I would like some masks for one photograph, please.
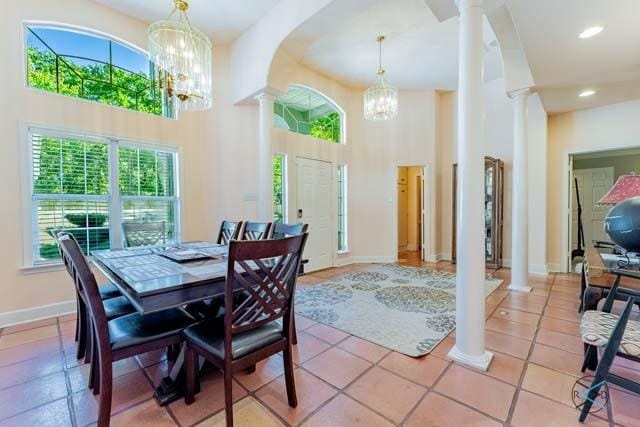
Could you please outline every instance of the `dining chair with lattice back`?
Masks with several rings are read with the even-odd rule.
[[[126,246],[130,248],[133,247],[149,246],[166,245],[166,221],[161,221],[159,222],[138,223],[134,222],[124,222],[122,225]]]
[[[283,351],[285,379],[289,407],[297,407],[297,401],[294,379],[291,341],[292,325],[291,320],[293,295],[295,291],[298,270],[307,234],[278,240],[236,241],[230,242],[225,290],[225,313],[223,318],[209,319],[185,329],[183,335],[185,341],[186,385],[185,404],[194,403],[197,378],[196,368],[198,355],[205,357],[209,362],[224,373],[225,410],[227,427],[233,425],[232,373],[250,368],[258,362]],[[239,305],[234,304],[233,294],[239,291],[247,292],[250,296]]]
[[[223,220],[221,224],[216,242],[217,244],[228,245],[231,240],[237,240],[241,231],[243,221],[235,222]]]
[[[272,224],[271,222],[265,223],[260,223],[247,221],[243,225],[240,235],[240,240],[264,240],[269,238],[271,230]]]
[[[271,239],[278,239],[301,235],[308,232],[308,224],[296,223],[298,224],[275,223],[272,228]],[[295,318],[295,310],[292,310],[292,344],[297,346],[297,332]],[[299,274],[303,274],[302,266],[306,261],[302,259]]]
[[[288,237],[291,236],[297,236],[306,233],[308,229],[308,224],[293,224],[279,223],[275,223],[272,228],[272,233],[270,237],[275,239]]]
[[[93,330],[95,355],[92,365],[93,393],[99,395],[97,427],[105,427],[109,425],[111,413],[113,362],[151,351],[164,348],[181,343],[181,331],[194,322],[193,318],[180,308],[173,308],[145,315],[134,313],[111,320],[107,319],[103,303],[101,299],[95,277],[77,241],[68,235],[61,235],[58,240],[60,245],[64,262],[68,269],[78,291],[85,302]]]

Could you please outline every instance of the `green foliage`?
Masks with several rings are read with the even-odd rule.
[[[327,116],[313,120],[310,124],[310,135],[315,137],[334,142],[340,143],[340,116],[336,111]]]
[[[29,86],[49,91],[91,100],[107,104],[158,115],[162,115],[162,102],[157,81],[150,81],[143,73],[135,73],[125,70],[113,65],[89,60],[72,60],[61,56],[57,57],[54,53],[29,46],[27,50],[28,63],[27,76]]]
[[[283,200],[284,195],[283,182],[284,173],[283,156],[273,156],[273,195],[274,217],[274,221],[277,222],[282,223],[284,219],[284,214],[283,209],[284,205]]]

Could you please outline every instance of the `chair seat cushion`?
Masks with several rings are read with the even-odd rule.
[[[107,320],[109,320],[126,315],[132,313],[136,311],[132,304],[128,300],[125,296],[119,296],[119,297],[108,299],[102,301],[104,307]]]
[[[183,332],[183,336],[185,340],[189,340],[220,359],[224,359],[224,317],[220,317],[213,319],[208,319],[186,328]],[[232,339],[232,358],[237,359],[275,342],[283,338],[282,326],[277,322],[272,322],[253,330],[235,334]]]
[[[122,295],[118,288],[112,283],[108,283],[106,284],[100,285],[99,288],[100,295],[103,300],[122,296]]]
[[[594,310],[587,311],[583,314],[580,327],[582,339],[584,343],[598,347],[602,347],[606,346],[620,316],[614,314]],[[640,356],[640,321],[628,320],[618,352],[632,356]]]
[[[180,308],[173,308],[157,312],[151,313],[143,315],[138,313],[129,314],[109,321],[108,326],[112,348],[114,350],[170,337],[180,333],[183,329],[195,321],[187,312]]]

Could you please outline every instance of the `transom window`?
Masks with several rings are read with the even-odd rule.
[[[166,240],[171,243],[179,240],[179,201],[177,189],[177,152],[171,149],[157,148],[114,139],[32,128],[29,129],[31,186],[31,218],[33,265],[57,259],[59,255],[54,236],[55,230],[67,230],[75,236],[87,255],[96,250],[114,247],[123,247],[122,222],[148,223],[153,222],[165,222]]]
[[[175,112],[170,103],[164,102],[157,77],[157,71],[145,53],[110,39],[72,29],[31,25],[25,27],[26,35],[27,84],[31,87],[129,109],[167,117],[175,117]]]
[[[297,85],[291,85],[287,93],[276,100],[274,106],[274,125],[279,128],[305,135],[311,136],[335,143],[344,143],[344,113],[336,104],[315,90]]]

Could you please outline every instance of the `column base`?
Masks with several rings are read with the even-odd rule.
[[[522,286],[511,283],[507,288],[508,289],[514,291],[526,293],[530,293],[532,290],[532,288],[528,286]]]
[[[473,356],[462,352],[454,345],[446,356],[453,361],[470,367],[476,369],[483,371],[487,371],[491,362],[493,358],[493,353],[486,351],[480,356]]]

